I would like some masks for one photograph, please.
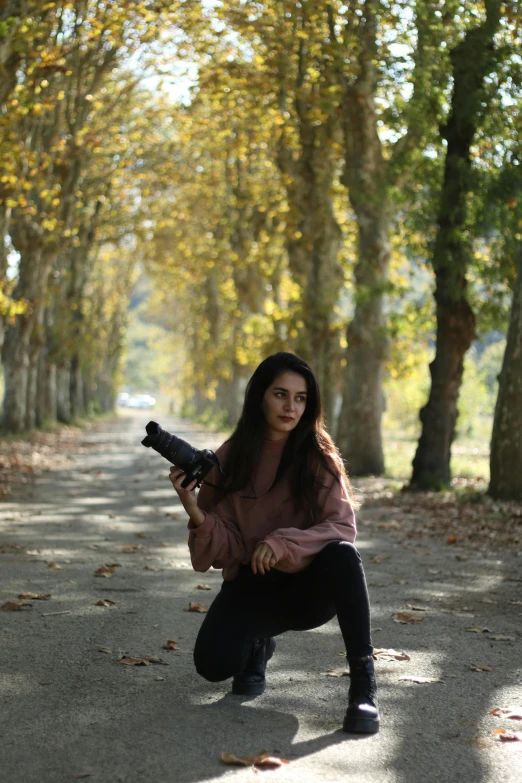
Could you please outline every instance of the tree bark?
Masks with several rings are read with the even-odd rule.
[[[518,262],[517,275],[513,295],[507,341],[501,372],[499,378],[499,388],[494,417],[490,458],[490,471],[491,475],[488,494],[497,499],[522,501],[522,242],[518,250]]]
[[[437,321],[436,356],[430,366],[431,384],[428,402],[420,412],[422,431],[413,462],[413,471],[410,485],[411,489],[438,490],[449,484],[451,479],[450,460],[457,416],[457,402],[462,379],[464,356],[475,336],[475,318],[466,295],[466,273],[472,252],[467,230],[467,200],[472,187],[470,150],[480,123],[488,93],[484,92],[484,80],[496,64],[494,38],[500,19],[500,0],[486,0],[487,17],[483,24],[469,31],[451,53],[454,81],[450,113],[447,124],[440,130],[447,143],[443,184],[438,219],[438,228],[432,262],[436,277],[435,297]]]
[[[366,20],[362,29],[358,76],[353,84],[346,84],[342,110],[342,124],[344,140],[345,164],[342,180],[348,190],[349,201],[357,217],[358,233],[358,256],[354,272],[355,292],[355,313],[347,328],[347,350],[337,442],[352,475],[379,475],[385,472],[381,430],[384,402],[382,385],[388,354],[388,344],[383,307],[390,257],[390,215],[388,171],[377,129],[378,117],[374,100],[379,75],[375,64],[377,29],[376,10],[367,2]]]
[[[57,421],[68,424],[71,419],[70,392],[70,371],[68,367],[58,366],[56,370],[57,402]]]

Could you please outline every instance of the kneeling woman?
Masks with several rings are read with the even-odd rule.
[[[198,673],[212,682],[233,678],[233,693],[251,695],[264,692],[266,664],[276,650],[274,637],[287,631],[315,629],[337,616],[345,645],[351,680],[343,727],[346,732],[377,733],[379,722],[370,630],[370,609],[364,573],[359,553],[353,544],[356,535],[352,491],[340,456],[324,425],[318,384],[308,364],[293,354],[281,352],[266,358],[257,368],[247,386],[243,411],[233,435],[216,451],[225,472],[224,478],[214,469],[195,498],[194,483],[185,490],[180,486],[186,474],[173,466],[169,476],[189,516],[189,546],[194,570],[204,572],[212,566],[223,570],[224,582],[201,627],[193,653]]]

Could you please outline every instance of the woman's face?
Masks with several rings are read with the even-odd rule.
[[[263,400],[263,411],[266,423],[266,437],[271,440],[278,440],[284,438],[296,427],[306,408],[307,392],[306,380],[298,373],[287,371],[276,378],[272,384],[266,389]]]

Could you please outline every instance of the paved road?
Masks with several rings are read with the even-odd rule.
[[[522,704],[521,671],[522,557],[463,551],[435,541],[403,540],[399,530],[386,527],[390,512],[376,506],[361,510],[359,539],[371,592],[375,646],[407,653],[410,661],[377,661],[382,729],[376,737],[356,738],[340,732],[348,686],[348,678],[325,676],[327,670],[342,667],[342,641],[336,621],[312,632],[284,634],[269,667],[267,692],[258,699],[231,696],[228,683],[209,684],[195,675],[191,654],[202,614],[184,611],[192,600],[208,605],[221,585],[220,571],[199,575],[191,570],[187,547],[186,517],[167,478],[168,468],[160,456],[139,446],[148,413],[135,412],[85,433],[70,468],[41,474],[32,488],[0,505],[0,603],[16,599],[22,591],[52,594],[48,601],[34,601],[31,609],[0,613],[0,776],[3,783],[58,783],[83,778],[106,783],[187,783],[225,779],[241,783],[265,776],[281,782],[344,781],[351,783],[519,783],[522,779],[522,742],[500,743],[491,732],[501,727],[522,731],[522,722],[487,715],[492,707]],[[221,765],[221,751],[242,755],[266,749],[290,760],[289,765],[271,773]],[[199,447],[216,446],[220,439],[184,422],[168,419],[162,424]],[[127,666],[116,663],[121,653],[133,656],[161,656],[169,665]],[[396,623],[394,616],[408,604],[426,609],[412,612],[424,620],[414,624]],[[111,578],[94,577],[98,566],[119,562]],[[419,684],[399,679],[410,674],[442,680]],[[169,639],[178,641],[179,651],[169,652],[161,647]],[[114,607],[95,606],[99,599],[115,600]],[[493,667],[494,671],[473,671],[472,663]],[[472,626],[489,628],[489,632],[466,632]],[[143,547],[132,553],[120,549],[135,545]],[[375,555],[389,555],[380,562],[371,561]],[[196,589],[203,581],[211,590]],[[498,633],[513,640],[493,639]],[[62,568],[47,568],[52,561]]]

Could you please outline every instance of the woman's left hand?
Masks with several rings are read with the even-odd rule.
[[[259,543],[251,559],[251,566],[254,574],[260,573],[262,575],[276,565],[277,559],[272,549],[266,543]]]

